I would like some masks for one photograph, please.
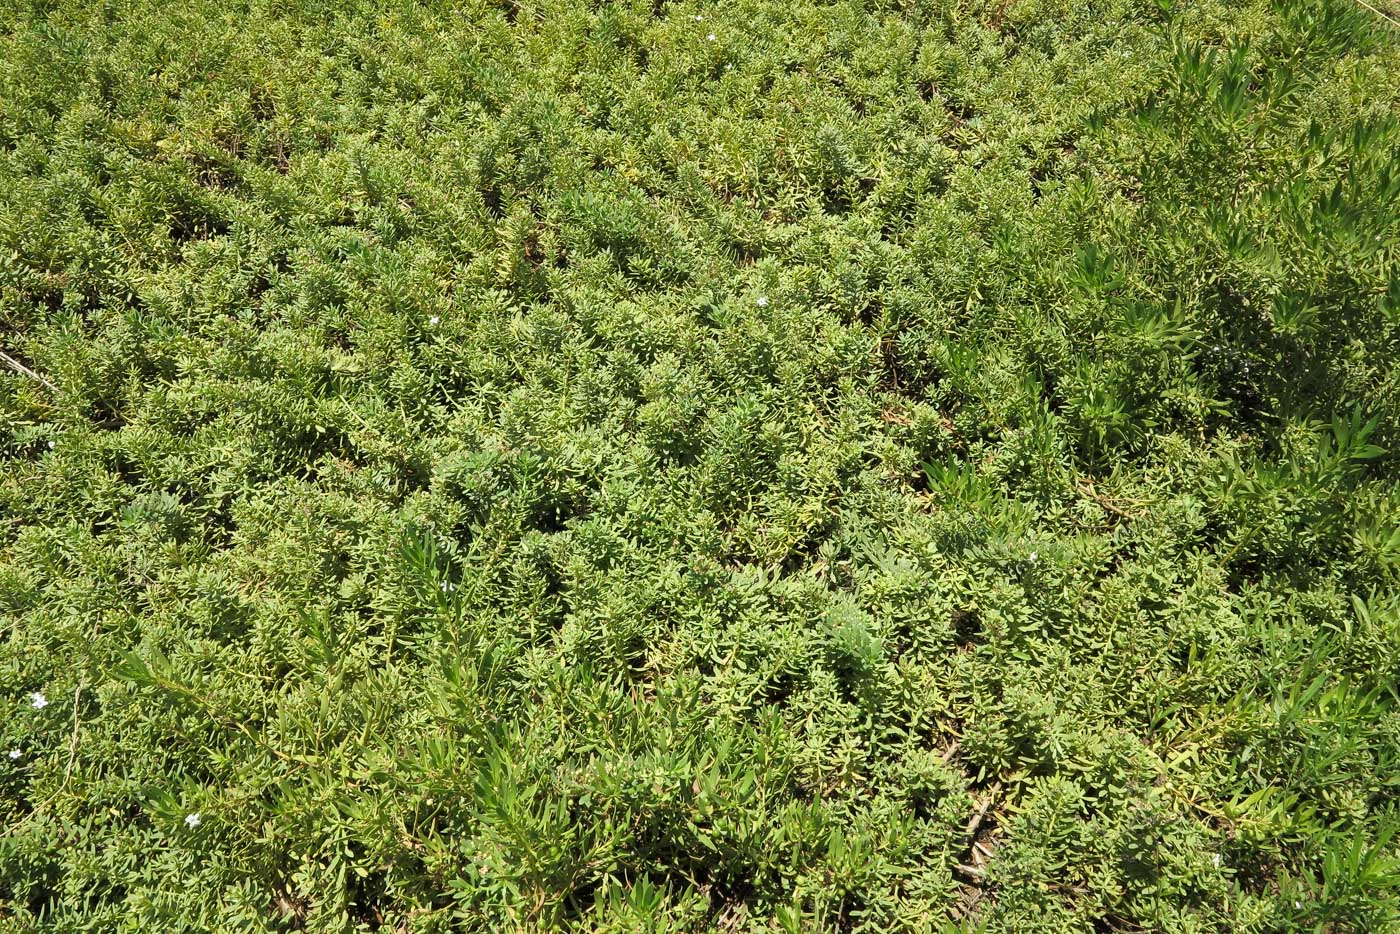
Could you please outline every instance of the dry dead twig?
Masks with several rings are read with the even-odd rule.
[[[60,388],[54,383],[5,352],[0,351],[0,361],[15,371],[44,385],[56,393]]]

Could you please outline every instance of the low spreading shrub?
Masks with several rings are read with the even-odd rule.
[[[0,928],[18,931],[854,930],[1380,932],[1400,922],[1400,120],[1400,37],[1382,0],[1006,0],[988,3],[552,0],[209,2],[14,0],[0,6],[0,879]]]

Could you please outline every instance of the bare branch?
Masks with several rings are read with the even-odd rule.
[[[43,384],[55,392],[59,392],[59,387],[51,381],[4,352],[0,350],[0,361],[19,373]]]

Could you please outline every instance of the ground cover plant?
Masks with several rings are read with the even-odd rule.
[[[1400,37],[1390,3],[1349,0],[935,0],[499,0],[495,2],[4,0],[0,13],[0,929],[8,931],[1388,931],[1400,923]]]

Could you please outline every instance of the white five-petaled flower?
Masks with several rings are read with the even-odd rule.
[[[757,298],[756,302],[759,307],[766,307],[768,304],[768,299],[766,295],[761,295]]]
[[[199,827],[202,821],[201,814],[197,812],[186,815],[184,821],[190,829]]]
[[[716,34],[712,33],[707,34],[707,40],[712,42],[716,40]]]
[[[432,325],[436,325],[440,322],[440,318],[438,315],[434,315],[430,317],[429,322]]]
[[[41,709],[47,706],[49,702],[46,696],[41,692],[35,692],[30,695],[31,706],[35,709]]]
[[[1215,867],[1219,867],[1221,864],[1221,856],[1218,852],[1212,855],[1212,862]]]
[[[699,14],[694,15],[694,19],[697,23],[703,21],[703,16]]]
[[[1029,560],[1032,564],[1038,561],[1038,553],[1033,551],[1029,556]]]
[[[47,443],[47,447],[51,450],[55,448],[55,441],[50,439]]]
[[[9,750],[8,756],[12,760],[16,760],[20,758],[22,754],[21,750],[17,748]]]

